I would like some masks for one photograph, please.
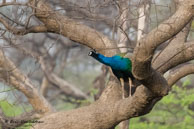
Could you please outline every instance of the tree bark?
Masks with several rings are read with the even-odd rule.
[[[132,70],[133,74],[143,85],[138,86],[133,96],[122,99],[121,94],[121,89],[119,81],[114,76],[110,76],[107,86],[99,99],[91,105],[68,111],[57,112],[47,115],[40,120],[44,123],[38,123],[31,128],[36,129],[108,129],[113,128],[122,121],[149,113],[153,107],[163,96],[167,95],[170,88],[169,84],[173,84],[173,80],[190,73],[188,72],[182,75],[174,73],[177,76],[167,81],[162,74],[168,70],[176,66],[181,63],[184,63],[194,58],[193,44],[181,44],[176,46],[177,49],[172,48],[167,50],[176,55],[177,50],[179,54],[170,59],[166,55],[163,59],[160,54],[154,63],[152,63],[155,52],[157,47],[177,34],[188,24],[193,17],[194,11],[193,7],[194,3],[194,0],[179,0],[179,5],[177,11],[168,19],[162,23],[160,25],[138,41],[136,48],[135,46],[134,54],[132,58],[132,64],[133,66]],[[106,36],[99,32],[87,26],[77,22],[59,13],[52,10],[52,9],[45,1],[41,0],[34,2],[34,0],[30,0],[29,6],[36,11],[34,15],[45,25],[38,26],[43,29],[34,29],[37,31],[26,31],[29,32],[50,32],[59,34],[64,36],[83,45],[85,45],[93,49],[115,47],[115,42],[111,40]],[[10,82],[19,90],[27,96],[34,109],[35,109],[45,115],[47,113],[52,111],[46,100],[41,96],[39,96],[37,90],[34,90],[30,81],[17,69],[16,69],[12,62],[3,56],[0,57],[0,67],[7,70],[13,70],[8,81],[4,74],[0,73],[2,79],[6,82]],[[14,32],[14,29],[0,18],[0,22],[11,32],[13,31],[15,34],[27,34],[22,30],[18,30]],[[107,51],[103,50],[99,52],[107,56],[111,56],[117,53],[119,50],[111,49]],[[161,63],[166,60],[170,61],[166,64],[160,67]],[[179,52],[181,48],[182,52]]]

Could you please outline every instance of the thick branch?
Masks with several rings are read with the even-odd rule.
[[[133,64],[135,64],[133,68],[133,71],[136,77],[140,79],[144,79],[150,75],[147,73],[153,73],[151,72],[150,71],[150,63],[154,53],[155,49],[162,43],[170,38],[174,35],[178,33],[190,20],[192,18],[193,14],[192,4],[187,4],[189,0],[187,0],[183,2],[183,3],[173,16],[168,19],[161,24],[155,29],[149,33],[146,37],[141,40],[140,41],[137,46],[134,52],[134,59],[135,59]],[[143,72],[137,69],[144,69],[147,71]],[[193,3],[192,0],[189,1],[191,2],[189,3]],[[140,66],[137,64],[141,64]]]
[[[194,72],[194,64],[187,64],[185,65],[184,65],[181,67],[170,73],[170,74],[167,79],[168,81],[169,86],[171,86],[171,87],[180,79],[190,74],[193,74]]]
[[[47,28],[48,31],[54,32],[60,34],[61,34],[66,37],[67,37],[72,40],[80,43],[94,49],[98,48],[113,47],[115,46],[115,43],[101,33],[89,27],[79,23],[71,19],[64,16],[59,13],[53,11],[51,7],[43,0],[41,0],[37,2],[36,12],[35,16],[44,23],[44,24]],[[107,51],[101,51],[101,53],[108,55],[112,55],[116,54],[116,50],[109,49],[111,50]],[[33,5],[33,0],[31,0],[31,4]]]
[[[176,53],[178,54],[183,52],[181,51],[186,51],[182,49],[186,47],[184,47],[184,45],[185,43],[190,30],[190,28],[192,21],[190,21],[187,26],[174,37],[172,39],[165,49],[160,52],[155,58],[152,63],[153,64],[153,68],[154,68],[160,72],[163,73],[167,70],[164,69],[164,61],[165,63],[165,64],[171,60],[175,55]]]
[[[153,67],[159,71],[160,73],[164,73],[170,69],[180,64],[184,63],[193,59],[194,59],[194,42],[192,41],[185,43],[180,43],[176,45],[169,47],[162,52],[162,54],[158,57],[153,65]]]
[[[37,124],[32,128],[35,129],[52,129],[53,127],[49,125],[55,125],[56,129],[60,128],[77,129],[108,129],[113,127],[122,121],[134,117],[143,115],[151,111],[151,110],[154,105],[160,98],[155,98],[151,92],[145,87],[144,86],[140,86],[138,87],[136,92],[135,92],[134,96],[126,98],[127,99],[121,99],[121,88],[117,81],[115,80],[109,81],[108,86],[103,93],[99,100],[89,106],[84,107],[69,111],[58,112],[47,116],[40,120],[45,122],[43,123]],[[115,96],[109,95],[105,95],[109,90],[113,91],[115,94]],[[115,101],[113,100],[117,100],[120,99],[119,101]],[[108,98],[110,97],[114,98],[112,99]],[[58,123],[57,125],[54,123]],[[115,92],[118,91],[120,92]]]
[[[192,4],[194,4],[193,0],[187,0],[183,2],[181,2],[181,5],[173,16],[172,16],[167,20],[162,23],[155,29],[149,33],[146,37],[141,39],[138,43],[135,49],[134,53],[133,68],[133,72],[134,76],[140,80],[142,80],[142,83],[150,89],[155,93],[159,95],[163,95],[167,94],[168,90],[168,85],[165,79],[151,67],[151,63],[154,52],[157,47],[162,43],[170,38],[174,35],[178,33],[190,20],[192,18],[193,14]]]

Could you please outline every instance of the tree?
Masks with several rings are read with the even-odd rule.
[[[110,20],[114,15],[108,19],[106,15],[100,15],[100,12],[113,10],[114,14],[118,13],[115,7],[119,3],[116,1],[92,1],[88,2],[68,1],[60,1],[30,0],[25,3],[21,3],[16,1],[10,2],[2,1],[1,7],[13,5],[16,14],[13,21],[9,15],[1,14],[0,20],[1,24],[1,35],[2,39],[20,51],[36,59],[45,75],[42,82],[42,87],[48,83],[55,85],[63,91],[63,93],[75,98],[86,99],[87,95],[77,88],[58,76],[53,70],[54,62],[52,62],[52,58],[48,56],[44,56],[44,50],[32,47],[37,46],[35,41],[29,46],[25,46],[17,45],[18,42],[22,42],[21,37],[31,33],[52,33],[66,37],[70,40],[94,49],[107,56],[111,56],[119,52],[119,50],[109,48],[117,48],[114,37],[115,33],[112,33],[112,39],[104,34],[100,32],[101,26],[93,27],[99,22],[103,21],[103,25],[120,28],[126,36],[134,49],[132,60],[132,72],[136,79],[142,83],[137,87],[135,92],[132,97],[128,97],[124,99],[121,98],[121,91],[120,82],[111,74],[107,85],[99,99],[90,105],[68,111],[55,112],[49,103],[42,94],[39,94],[38,90],[30,79],[11,61],[2,48],[0,52],[0,77],[3,82],[14,87],[24,94],[34,109],[33,118],[41,118],[42,123],[38,123],[32,128],[39,129],[67,128],[70,129],[109,129],[113,128],[122,121],[127,120],[134,117],[138,117],[149,113],[157,102],[167,95],[173,85],[180,79],[185,76],[194,72],[193,63],[187,63],[194,58],[194,48],[193,41],[188,41],[187,39],[194,12],[193,8],[194,0],[176,0],[176,11],[167,19],[162,22],[148,33],[146,28],[141,28],[146,30],[138,41],[132,39],[125,34],[133,28],[137,28],[137,24],[132,19],[130,23],[132,28],[126,29],[125,26],[119,26]],[[94,24],[82,24],[76,19],[69,16],[75,16],[74,10],[77,16],[86,16],[91,19],[100,20]],[[127,13],[123,11],[124,5],[119,8],[126,14],[122,15],[118,23],[120,24]],[[132,9],[131,4],[137,3],[133,1],[125,1],[131,11]],[[98,8],[103,5],[109,7],[107,10]],[[164,76],[167,71],[171,71],[168,77]],[[84,5],[88,6],[89,10],[83,9]],[[65,12],[59,12],[61,8],[65,8]],[[75,46],[65,44],[66,48]],[[15,42],[14,38],[21,39]],[[136,18],[132,15],[127,17]],[[59,2],[59,6],[54,6]],[[40,46],[44,49],[44,44]],[[52,36],[46,35],[52,39]],[[119,36],[124,37],[121,33]],[[168,45],[160,47],[164,44]],[[52,53],[59,53],[57,51]]]
[[[193,125],[194,111],[192,107],[194,101],[193,100],[193,90],[190,79],[188,79],[192,76],[188,76],[181,80],[184,80],[183,83],[180,82],[173,86],[169,94],[170,95],[165,96],[159,103],[157,103],[152,112],[145,116],[140,117],[132,119],[131,121],[132,123],[131,128],[136,129],[142,128],[145,129],[149,128],[150,129],[157,129],[155,128],[164,129],[180,129],[184,128],[188,129],[192,129]]]

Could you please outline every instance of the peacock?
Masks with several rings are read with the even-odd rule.
[[[129,95],[131,96],[131,92],[132,88],[131,90],[133,80],[135,79],[131,71],[132,71],[132,63],[130,59],[129,58],[125,58],[126,53],[117,54],[111,57],[107,57],[101,54],[96,52],[97,51],[90,51],[88,55],[91,56],[100,62],[106,65],[111,67],[113,73],[118,79],[119,80],[120,80],[123,90],[124,90],[124,82],[129,81],[129,87],[130,85],[129,93],[130,91]]]

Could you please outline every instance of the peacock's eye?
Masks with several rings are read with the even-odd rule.
[[[92,55],[92,51],[91,50],[88,54],[90,57]]]

